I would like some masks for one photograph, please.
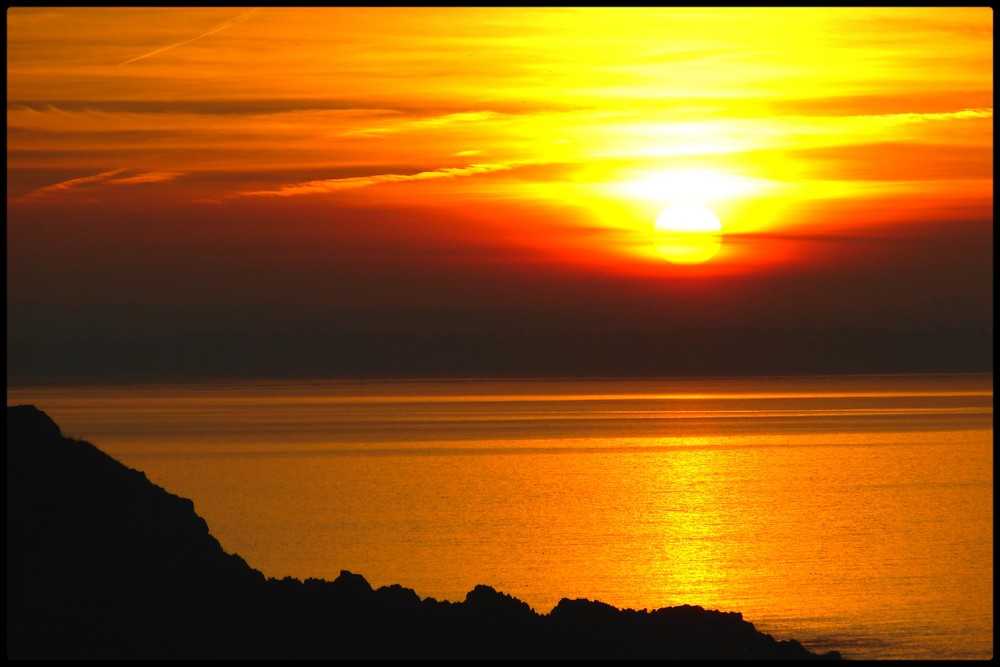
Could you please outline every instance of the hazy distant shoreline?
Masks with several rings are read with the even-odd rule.
[[[635,377],[691,378],[906,374],[992,373],[993,329],[866,330],[862,329],[681,329],[600,333],[580,331],[569,334],[419,334],[315,330],[290,334],[279,339],[232,334],[66,340],[50,340],[47,335],[10,335],[7,344],[7,385],[148,382],[341,379],[382,380],[472,378],[479,377],[513,379]]]
[[[461,383],[490,384],[522,382],[574,383],[587,381],[621,383],[660,383],[720,381],[743,381],[748,379],[801,381],[810,379],[843,380],[862,378],[971,378],[992,378],[993,372],[984,370],[952,371],[937,371],[847,372],[755,373],[744,374],[630,375],[589,376],[559,375],[505,375],[483,376],[462,375],[420,376],[390,375],[384,376],[321,376],[309,375],[298,377],[273,376],[221,377],[185,377],[181,378],[126,376],[112,378],[86,377],[8,378],[8,391],[36,388],[80,387],[112,387],[135,386],[164,387],[286,386],[291,383],[313,386],[335,383],[351,383],[359,387],[374,384],[394,384],[435,383],[441,385]]]

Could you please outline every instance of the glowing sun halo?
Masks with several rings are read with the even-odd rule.
[[[657,249],[666,260],[676,264],[697,264],[705,262],[715,256],[720,250],[722,241],[721,224],[718,218],[708,207],[692,202],[684,202],[669,206],[657,218],[654,228],[654,242]]]

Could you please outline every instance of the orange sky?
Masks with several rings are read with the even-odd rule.
[[[44,323],[104,337],[114,326],[141,335],[246,329],[338,327],[330,312],[363,312],[364,327],[448,329],[474,311],[493,327],[514,321],[596,323],[610,315],[634,329],[698,326],[992,326],[992,11],[987,8],[682,9],[668,8],[10,8],[7,15],[7,135],[8,301],[49,313],[39,320],[8,309],[8,332],[25,339],[39,336]],[[722,251],[703,265],[673,265],[657,251],[652,226],[659,212],[678,199],[709,205],[722,222]],[[124,311],[113,327],[99,307]]]

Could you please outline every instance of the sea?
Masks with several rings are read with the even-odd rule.
[[[513,380],[509,379],[264,381],[118,385],[8,386],[7,405],[32,404],[48,413],[68,436],[88,441],[173,494],[189,498],[223,547],[269,577],[334,579],[344,570],[363,575],[374,587],[401,584],[423,597],[460,602],[478,584],[489,585],[547,614],[562,598],[599,600],[620,608],[648,609],[687,604],[735,612],[777,639],[796,639],[813,651],[837,650],[847,659],[982,660],[993,658],[993,386],[991,374],[655,379]]]

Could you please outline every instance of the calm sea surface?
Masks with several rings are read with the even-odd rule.
[[[433,598],[460,601],[478,583],[491,585],[546,613],[562,598],[587,598],[636,609],[688,604],[743,613],[745,618],[778,639],[796,638],[813,650],[835,649],[853,659],[987,659],[993,657],[993,388],[990,376],[892,376],[677,380],[513,381],[508,380],[269,382],[215,384],[8,388],[7,405],[32,403],[54,418],[66,435],[87,440],[174,494],[190,498],[226,551],[238,553],[267,576],[335,579],[343,568],[361,574],[375,587],[397,583]]]

